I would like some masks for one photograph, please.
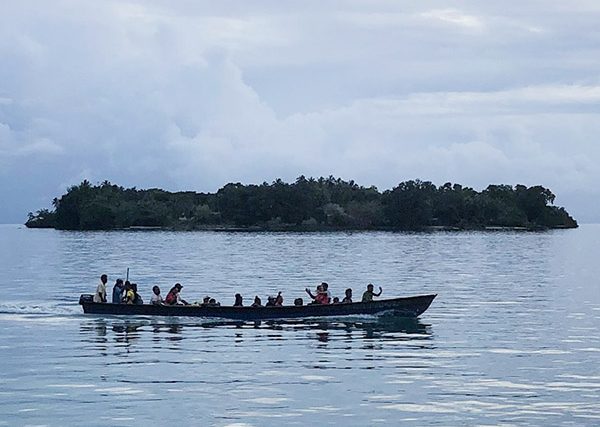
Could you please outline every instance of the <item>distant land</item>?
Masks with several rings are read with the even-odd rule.
[[[405,181],[390,190],[380,192],[375,186],[363,187],[354,182],[333,177],[313,179],[300,176],[293,184],[279,180],[254,186],[231,182],[214,193],[170,192],[155,188],[143,190],[118,186],[107,181],[94,185],[86,180],[68,189],[66,193],[53,201],[54,210],[43,209],[28,215],[26,226],[30,228],[53,228],[63,230],[105,230],[139,228],[157,228],[179,230],[302,231],[347,230],[415,230],[448,229],[466,230],[506,228],[533,230],[556,228],[575,228],[579,225],[564,208],[553,205],[555,197],[551,191],[541,186],[528,187],[521,185],[490,185],[480,192],[458,184],[446,183],[438,187],[430,182],[418,180]]]

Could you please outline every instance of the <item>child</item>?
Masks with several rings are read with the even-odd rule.
[[[160,288],[157,286],[153,286],[152,290],[153,294],[151,298],[151,304],[156,305],[163,305],[164,301],[161,295],[160,294]]]
[[[352,290],[351,288],[347,288],[345,292],[345,296],[343,300],[342,301],[343,304],[350,303],[352,303]]]
[[[374,288],[373,284],[367,284],[367,289],[363,294],[362,298],[362,302],[372,302],[374,296],[378,297],[382,294],[382,289],[383,288],[379,287],[379,293],[374,293]]]

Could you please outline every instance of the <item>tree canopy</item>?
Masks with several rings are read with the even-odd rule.
[[[553,205],[555,197],[551,191],[541,186],[528,187],[521,185],[491,185],[481,192],[458,184],[446,183],[438,187],[429,181],[413,180],[402,182],[392,189],[381,192],[375,187],[363,187],[354,182],[333,177],[313,179],[300,176],[291,184],[278,179],[271,183],[253,184],[229,183],[215,193],[173,192],[156,189],[141,190],[114,185],[107,181],[94,185],[86,180],[68,189],[66,193],[53,201],[54,210],[43,209],[29,215],[26,226],[75,230],[103,230],[136,227],[158,227],[178,229],[206,229],[215,228],[273,230],[380,229],[403,230],[418,230],[433,227],[476,229],[488,227],[565,228],[577,227],[577,223],[564,208]]]

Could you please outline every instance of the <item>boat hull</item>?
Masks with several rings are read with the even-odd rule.
[[[427,295],[381,300],[366,303],[360,302],[348,304],[313,305],[269,307],[235,307],[231,306],[203,307],[195,305],[181,306],[164,306],[144,304],[138,305],[103,303],[96,303],[90,300],[90,295],[82,295],[79,302],[82,306],[85,314],[137,316],[177,316],[211,318],[218,318],[244,321],[278,319],[292,319],[318,317],[331,317],[371,315],[377,316],[382,315],[406,318],[415,318],[424,312],[429,307],[436,295]]]

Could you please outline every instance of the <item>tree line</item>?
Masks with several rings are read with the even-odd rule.
[[[392,189],[381,192],[375,187],[363,187],[354,182],[333,177],[313,179],[300,176],[291,184],[278,179],[271,183],[254,184],[229,183],[215,193],[171,192],[155,188],[143,190],[118,186],[107,181],[94,185],[87,180],[69,188],[65,194],[53,200],[53,210],[43,209],[28,215],[27,226],[34,228],[53,228],[65,230],[104,230],[134,227],[158,227],[178,229],[321,230],[367,230],[371,229],[416,230],[438,227],[465,229],[479,229],[487,227],[523,227],[528,229],[577,227],[577,223],[564,208],[553,205],[555,197],[551,191],[541,186],[507,185],[491,185],[479,192],[471,188],[447,182],[439,187],[428,181],[414,180],[402,182]]]

